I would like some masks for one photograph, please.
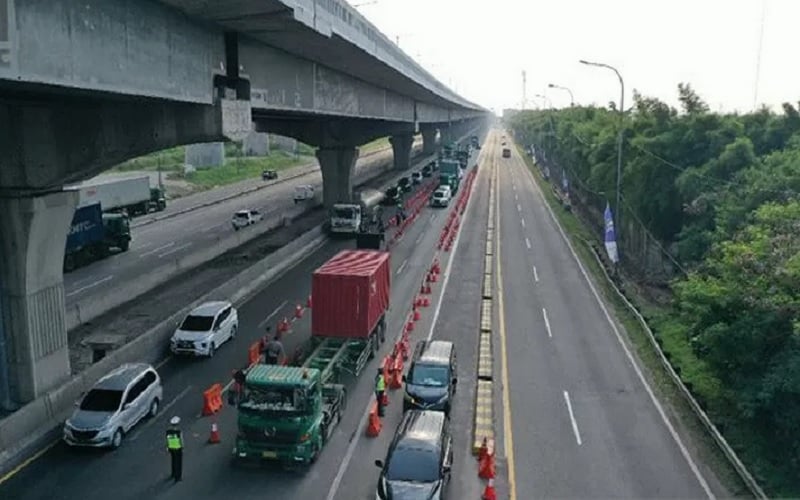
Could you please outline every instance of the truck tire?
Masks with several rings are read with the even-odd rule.
[[[379,324],[379,329],[380,343],[384,343],[385,341],[386,327],[385,318],[382,318]]]
[[[130,246],[130,240],[125,240],[119,241],[119,247],[122,252],[128,251]]]

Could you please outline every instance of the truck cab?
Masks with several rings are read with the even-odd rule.
[[[259,364],[252,367],[246,375],[242,396],[238,403],[238,433],[234,449],[234,457],[244,460],[262,460],[277,461],[287,466],[296,465],[308,465],[314,462],[341,417],[345,398],[345,391],[343,385],[323,383],[320,369]]]
[[[360,204],[346,203],[338,203],[333,205],[331,209],[330,226],[331,233],[340,233],[351,234],[357,232],[361,226],[362,222],[362,212]]]

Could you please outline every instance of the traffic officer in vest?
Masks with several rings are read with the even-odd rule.
[[[382,368],[378,368],[378,372],[375,381],[375,392],[377,403],[378,410],[378,414],[380,417],[384,417],[384,412],[383,399],[385,392],[385,381]]]
[[[170,421],[170,427],[166,430],[167,448],[171,457],[171,461],[172,479],[177,482],[182,480],[182,450],[183,448],[182,433],[178,426],[180,423],[180,417],[174,416]]]

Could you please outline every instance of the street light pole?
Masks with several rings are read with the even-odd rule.
[[[578,61],[582,64],[610,69],[616,74],[619,80],[621,88],[619,110],[619,129],[618,134],[617,157],[616,188],[615,215],[616,221],[615,227],[617,238],[622,230],[618,227],[621,216],[619,209],[620,205],[621,192],[620,188],[621,182],[622,156],[623,134],[624,102],[624,82],[622,77],[617,69],[609,65],[602,63],[591,62],[584,60]]]
[[[551,83],[549,83],[547,87],[552,88],[563,90],[568,92],[570,96],[570,102],[571,100],[570,107],[574,106],[574,97],[573,93],[569,88]]]

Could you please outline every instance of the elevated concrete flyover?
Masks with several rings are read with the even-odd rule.
[[[411,134],[422,132],[428,152],[433,150],[438,130],[444,138],[487,121],[487,111],[452,92],[418,65],[345,2],[333,0],[0,0],[0,291],[0,405],[9,407],[30,401],[70,375],[64,324],[63,250],[76,199],[62,190],[64,184],[87,179],[129,158],[178,145],[244,138],[253,128],[292,136],[317,147],[322,168],[326,204],[350,197],[352,167],[358,146],[378,137],[391,135],[398,166],[406,166]]]

